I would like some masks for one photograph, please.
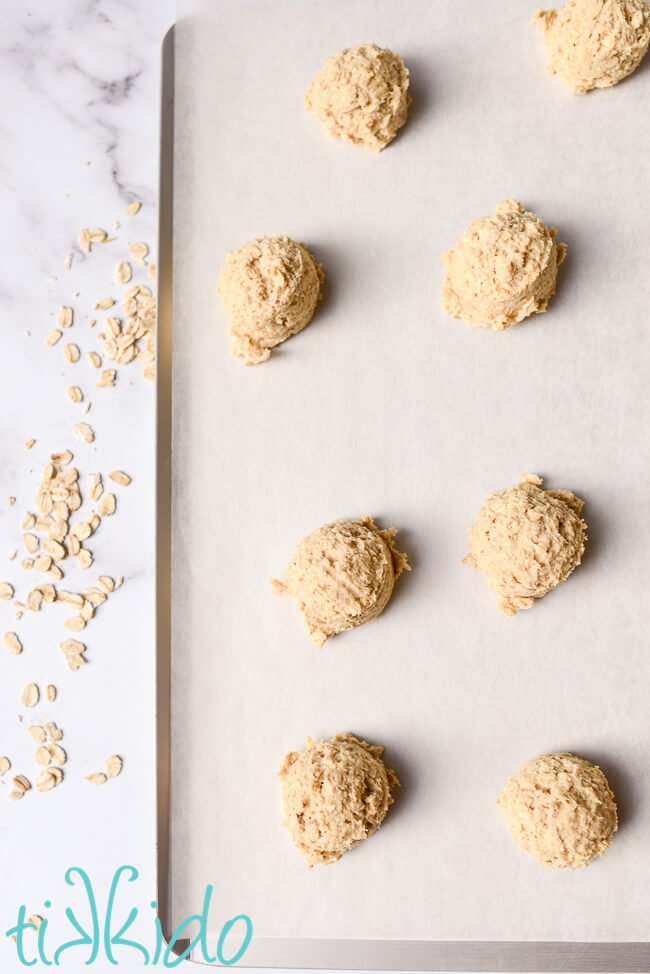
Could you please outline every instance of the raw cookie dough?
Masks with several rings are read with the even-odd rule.
[[[617,829],[617,812],[613,794],[602,771],[590,762],[568,753],[545,754],[523,765],[508,783],[498,802],[502,809],[514,841],[540,864],[556,868],[582,868],[598,855],[602,855],[612,842],[612,835]]]
[[[592,89],[610,87],[634,72],[647,52],[650,41],[650,7],[645,0],[571,0],[558,11],[537,9],[532,20],[541,30],[549,58],[547,70],[559,74],[574,93],[582,94]]]
[[[331,137],[362,145],[369,150],[380,152],[395,136],[399,128],[405,124],[411,99],[408,95],[409,73],[399,56],[388,49],[381,48],[374,44],[362,44],[355,47],[344,49],[325,60],[324,66],[307,88],[304,98],[304,104],[324,126]]]
[[[517,486],[490,495],[480,509],[475,523],[469,532],[469,553],[463,562],[483,572],[489,585],[499,596],[498,608],[509,617],[521,610],[533,606],[535,599],[542,597],[566,579],[580,563],[586,540],[586,525],[580,516],[584,502],[568,490],[550,491],[542,489],[542,478],[528,473]]]
[[[221,270],[218,292],[226,312],[230,319],[231,351],[249,366],[268,360],[272,348],[303,329],[310,322],[321,294],[321,284],[324,278],[321,268],[304,244],[296,242],[284,234],[255,239],[226,254],[226,260]]]
[[[316,744],[308,737],[306,750],[287,754],[279,773],[282,779],[283,824],[310,869],[315,864],[336,862],[347,851],[362,842],[379,828],[393,799],[390,791],[400,784],[394,772],[386,768],[382,759],[383,747],[369,745],[350,734],[343,734]]]
[[[317,646],[322,647],[329,637],[372,621],[382,612],[390,598],[395,580],[403,570],[411,570],[406,555],[397,551],[392,541],[397,529],[380,530],[369,515],[359,520],[337,520],[310,533],[299,543],[287,571],[284,582],[274,579],[272,585],[278,594],[288,593],[293,596],[304,615],[305,628]]]
[[[442,296],[442,308],[445,313],[477,327],[491,327],[496,331],[501,331],[521,321],[533,313],[545,311],[549,300],[555,291],[556,273],[566,254],[566,245],[555,241],[556,229],[547,227],[535,214],[524,210],[519,202],[508,198],[498,204],[494,215],[475,220],[466,229],[453,250],[444,254],[442,260],[447,269]]]

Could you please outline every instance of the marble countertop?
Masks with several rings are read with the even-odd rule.
[[[42,469],[52,451],[72,450],[85,497],[88,472],[124,470],[134,479],[128,487],[114,487],[118,509],[88,542],[95,563],[85,572],[66,559],[61,586],[75,591],[97,582],[98,575],[124,576],[124,583],[78,637],[87,644],[88,666],[70,673],[58,644],[68,635],[61,624],[70,613],[57,604],[17,619],[11,602],[0,602],[3,632],[17,632],[25,649],[19,657],[0,650],[0,754],[10,758],[13,768],[0,779],[0,832],[3,836],[0,957],[2,971],[22,970],[14,944],[4,935],[16,922],[19,905],[49,920],[44,941],[47,955],[74,934],[63,912],[71,906],[83,924],[89,921],[87,898],[77,875],[75,887],[65,884],[66,869],[82,866],[93,884],[101,918],[115,869],[130,863],[141,874],[119,906],[121,921],[135,905],[140,913],[130,933],[143,944],[152,944],[155,888],[154,507],[155,388],[143,381],[140,363],[118,366],[116,388],[96,388],[98,373],[87,362],[88,351],[103,351],[97,336],[107,311],[93,311],[97,299],[124,293],[111,279],[115,263],[129,259],[127,242],[146,241],[156,260],[160,48],[175,14],[171,0],[38,0],[5,8],[0,73],[4,102],[0,127],[3,148],[0,172],[2,259],[0,266],[0,313],[5,344],[0,367],[0,572],[0,580],[12,583],[20,600],[44,578],[22,568],[21,518],[31,510]],[[67,758],[62,785],[42,795],[32,788],[21,801],[8,801],[12,775],[22,773],[34,784],[38,771],[27,727],[51,720],[61,726]],[[83,781],[114,752],[124,759],[122,776],[95,788]],[[27,710],[20,702],[22,688],[29,683],[57,686],[57,700]],[[74,308],[74,323],[53,348],[44,343],[61,305]],[[84,254],[76,243],[79,229],[101,227],[117,238]],[[88,949],[64,952],[61,967],[78,971],[88,955]],[[65,394],[70,385],[78,385],[91,406],[86,416]],[[91,425],[97,437],[91,445],[79,442],[72,427],[81,420]],[[131,949],[119,948],[120,969],[138,969],[143,961]],[[77,364],[64,361],[64,345],[75,343],[82,354]],[[151,284],[145,269],[133,262],[135,283]],[[143,203],[137,216],[126,216],[127,205],[135,199]],[[100,954],[93,969],[112,969]]]

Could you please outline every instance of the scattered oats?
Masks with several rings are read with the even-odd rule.
[[[145,259],[149,252],[148,246],[143,242],[136,242],[127,244],[131,259],[136,260],[141,266],[145,266]]]
[[[68,328],[72,326],[73,322],[73,310],[71,307],[61,306],[57,315],[57,322],[60,328]]]
[[[125,261],[120,261],[115,267],[113,273],[113,279],[116,284],[126,284],[131,280],[132,274],[131,267],[129,263]]]
[[[115,583],[114,588],[117,589],[122,586],[125,577],[121,576],[115,580]]]
[[[74,425],[74,430],[75,434],[83,443],[92,443],[95,438],[95,434],[89,424],[81,422]]]
[[[35,927],[38,932],[41,926],[43,921],[39,915],[32,915],[27,918],[27,922]]]
[[[115,220],[113,223],[113,228],[116,230],[120,228],[120,224],[119,221]]]
[[[17,550],[13,550],[9,555],[7,560],[12,561],[17,557]]]
[[[80,614],[84,620],[89,621],[94,615],[94,608],[92,604],[89,600],[84,600],[84,604],[80,611]]]
[[[95,310],[105,310],[113,306],[115,303],[114,298],[109,297],[98,300],[95,304],[94,307]]]
[[[48,702],[53,703],[56,699],[57,693],[56,686],[49,684],[46,688],[46,698]]]
[[[146,381],[151,384],[154,384],[155,380],[155,367],[152,365],[147,365],[143,370],[143,376]]]
[[[45,572],[45,577],[53,581],[61,581],[64,576],[62,569],[56,565],[52,565],[52,566],[46,574]]]
[[[44,743],[46,739],[46,733],[43,727],[35,725],[28,727],[28,733],[30,737],[35,743],[40,744]]]
[[[66,554],[64,547],[58,542],[51,539],[44,542],[43,550],[55,560],[62,560]]]
[[[121,335],[122,330],[121,327],[121,323],[119,319],[115,317],[106,317],[104,321],[104,329],[105,337],[112,339],[116,338]]]
[[[0,775],[4,775],[8,771],[9,771],[11,767],[11,763],[7,757],[1,755],[0,760]]]
[[[70,617],[64,621],[63,625],[65,630],[72,632],[77,632],[83,630],[86,624],[84,620],[80,615]]]
[[[24,516],[22,520],[21,525],[22,529],[26,531],[34,527],[36,520],[35,516],[31,512],[27,512]]]
[[[98,514],[94,513],[89,519],[89,522],[92,532],[96,531],[100,524],[101,520]]]
[[[51,757],[53,765],[60,766],[66,764],[67,756],[65,750],[57,744],[52,743],[47,745],[47,749]]]
[[[23,558],[21,561],[21,567],[25,570],[29,570],[33,567],[34,563],[34,559],[30,558]]]
[[[113,579],[110,576],[102,575],[98,577],[98,584],[101,590],[106,594],[110,594],[114,590],[115,586]]]
[[[91,773],[93,774],[86,775],[84,779],[88,784],[93,785],[99,785],[104,784],[107,780],[107,776],[103,773]]]
[[[151,263],[148,267],[147,272],[149,277],[152,281],[156,281],[157,275],[157,267],[156,263]]]
[[[102,243],[107,242],[108,236],[107,232],[100,228],[95,228],[89,231],[89,238],[92,243]]]
[[[57,595],[55,587],[50,584],[42,584],[35,589],[41,594],[44,601],[49,604],[54,603],[57,599]]]
[[[85,570],[91,567],[93,563],[93,558],[91,552],[87,549],[81,547],[81,548],[77,556],[77,561],[81,569]]]
[[[97,388],[103,388],[114,387],[117,373],[115,369],[102,370],[99,381],[95,384]]]
[[[79,540],[75,535],[69,534],[66,539],[65,543],[68,554],[74,557],[78,555],[81,548],[81,544]]]
[[[0,600],[8,600],[13,598],[14,592],[13,586],[9,583],[5,582],[0,582]]]
[[[76,491],[72,492],[70,496],[67,501],[67,506],[70,511],[74,512],[78,510],[81,506],[81,497],[78,488]],[[93,434],[92,434],[94,439],[94,432]]]
[[[102,364],[102,360],[100,355],[96,351],[92,351],[88,353],[88,359],[91,367],[96,368],[100,368]]]
[[[93,608],[97,608],[105,602],[106,602],[107,596],[105,592],[100,588],[88,588],[83,590],[84,597],[89,601]]]
[[[55,784],[59,784],[63,780],[64,776],[63,771],[58,767],[52,767],[47,770],[54,778]]]
[[[70,530],[71,535],[80,541],[86,540],[90,536],[92,532],[90,524],[86,522],[76,522],[71,525]]]
[[[66,256],[64,264],[64,268],[66,271],[71,269],[73,257],[73,253],[68,253]]]
[[[31,784],[27,778],[24,775],[20,774],[15,776],[12,780],[12,784],[18,789],[22,789],[23,793],[31,789]]]
[[[53,789],[58,783],[56,778],[50,769],[43,769],[36,780],[35,785],[36,790],[42,793],[43,792]]]
[[[98,504],[97,511],[100,517],[107,517],[113,515],[116,509],[116,499],[114,494],[110,493],[106,493],[102,495]]]
[[[80,355],[80,349],[76,344],[72,343],[68,343],[64,349],[64,357],[66,361],[73,364],[79,361]]]
[[[58,329],[51,329],[47,334],[45,340],[46,345],[53,346],[60,340],[62,336],[62,332]]]
[[[74,385],[67,389],[67,395],[70,400],[74,403],[80,403],[83,399],[83,395],[82,391],[78,386]]]
[[[57,280],[58,279],[56,275],[48,275],[47,278],[48,281],[53,282]]]
[[[135,215],[139,212],[141,205],[140,201],[133,201],[127,206],[126,210],[126,214],[130,216]]]
[[[8,505],[11,506],[15,503],[16,499],[14,496],[9,496],[8,499]]]
[[[19,655],[22,653],[23,649],[22,643],[16,633],[12,632],[8,632],[3,635],[3,643],[6,649],[13,655]]]
[[[52,509],[53,503],[51,495],[43,491],[39,491],[36,500],[36,506],[39,514],[48,515]]]
[[[85,253],[90,253],[91,249],[91,245],[90,236],[88,230],[84,228],[78,232],[78,244],[81,250]]]
[[[36,588],[29,592],[26,601],[26,607],[31,611],[39,611],[43,600],[43,593],[38,589]]]
[[[108,339],[110,340],[105,341],[103,346],[106,357],[111,361],[115,360],[117,353],[117,343],[112,339]]]
[[[113,778],[118,776],[122,769],[122,761],[120,757],[116,755],[112,755],[105,760],[104,767],[107,778]]]
[[[75,655],[71,655],[66,657],[67,664],[70,671],[75,672],[87,663],[87,661],[83,654],[77,654]]]
[[[96,319],[89,319],[88,324],[90,328],[94,328],[96,324]]]
[[[84,599],[81,595],[63,590],[59,590],[57,594],[57,600],[74,606],[77,608],[81,608],[84,603]]]
[[[109,478],[114,482],[120,486],[128,486],[131,482],[131,477],[124,472],[115,470],[109,473]]]
[[[46,746],[39,746],[34,753],[34,759],[36,763],[44,767],[50,766],[52,760],[50,752]]]
[[[73,458],[73,454],[67,450],[57,453],[51,454],[50,458],[52,462],[60,466],[65,466],[70,463]]]
[[[25,707],[30,708],[36,705],[39,701],[40,696],[38,687],[33,682],[25,686],[21,695],[21,702]]]
[[[47,572],[51,569],[52,565],[52,558],[46,555],[40,555],[34,560],[33,567],[37,572]]]
[[[50,533],[50,537],[57,542],[63,542],[68,532],[68,524],[67,519],[57,518],[53,523]],[[66,514],[67,512],[67,506],[66,508]]]
[[[33,439],[29,439],[27,440],[26,440],[24,445],[27,450],[29,450],[33,447],[37,440]]]
[[[87,414],[89,411],[91,407],[91,403],[90,401],[86,401],[82,406],[81,410],[83,414]]]
[[[57,727],[56,723],[50,721],[45,724],[45,729],[47,734],[47,738],[51,741],[57,741],[61,740],[63,736],[63,732]]]
[[[86,651],[86,646],[80,641],[73,639],[66,639],[59,644],[65,655],[77,655]]]
[[[32,554],[38,550],[39,546],[39,540],[36,535],[29,533],[24,533],[22,537],[24,549],[27,553]]]

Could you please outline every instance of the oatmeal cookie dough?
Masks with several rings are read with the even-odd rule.
[[[512,616],[520,610],[532,607],[536,599],[541,598],[566,579],[580,563],[585,546],[587,526],[580,516],[584,502],[568,490],[552,491],[542,489],[542,479],[535,475],[527,474],[518,485],[489,496],[480,509],[475,523],[469,532],[469,553],[463,563],[476,568],[484,574],[489,585],[499,596],[498,607],[505,615]]]
[[[379,152],[394,138],[407,119],[408,107],[411,100],[408,95],[409,73],[399,56],[388,49],[372,44],[362,44],[355,47],[344,49],[326,59],[323,67],[307,88],[304,98],[304,104],[324,126],[330,137],[361,145],[370,150]]]
[[[483,217],[470,223],[457,243],[455,249],[444,254],[442,260],[447,269],[442,296],[442,309],[449,316],[462,319],[471,326],[488,327],[500,331],[520,322],[533,313],[545,311],[549,300],[555,291],[557,269],[565,257],[566,245],[555,241],[557,230],[547,226],[533,213],[525,210],[517,200],[507,199],[497,204],[494,216]]]
[[[316,744],[308,737],[306,750],[288,753],[279,772],[282,782],[283,825],[308,866],[335,862],[347,851],[360,844],[380,827],[393,800],[391,792],[400,784],[395,773],[386,767],[382,759],[383,747],[370,745],[349,734],[343,734]]]
[[[336,634],[370,622],[382,612],[391,596],[395,579],[405,570],[410,570],[406,554],[399,553],[392,542],[397,529],[380,530],[369,515],[359,520],[337,520],[323,526],[306,536],[298,545],[283,581],[273,579],[272,584],[276,593],[292,595],[304,615],[306,630],[318,647],[322,647],[327,639]]]
[[[228,253],[220,274],[218,293],[230,321],[231,351],[249,366],[268,360],[271,349],[303,329],[310,322],[321,295],[321,287],[324,277],[321,267],[303,243],[298,243],[287,236],[278,234],[273,236],[257,238]]]
[[[645,0],[570,0],[559,10],[537,8],[532,21],[541,31],[549,59],[547,70],[560,76],[574,93],[581,94],[593,89],[613,86],[636,70],[646,53],[650,42],[650,7]]]
[[[617,812],[614,796],[602,771],[588,761],[569,753],[544,754],[524,765],[508,783],[498,802],[504,814],[514,841],[540,864],[550,867],[574,869],[584,867],[598,855],[602,855],[611,844],[613,833],[618,829]]]

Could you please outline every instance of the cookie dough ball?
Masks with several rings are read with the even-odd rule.
[[[286,573],[285,581],[271,580],[276,593],[292,595],[304,615],[305,628],[317,646],[322,647],[329,637],[372,621],[382,612],[390,598],[395,580],[403,570],[411,570],[406,555],[397,551],[392,541],[397,529],[379,530],[370,516],[358,520],[337,520],[310,533],[298,545]]]
[[[373,44],[363,44],[341,51],[325,60],[324,66],[308,87],[304,97],[305,109],[312,111],[331,137],[362,145],[367,149],[379,152],[395,137],[399,128],[405,124],[411,99],[408,95],[409,73],[399,56],[391,51]]]
[[[587,526],[580,516],[584,502],[568,490],[550,491],[542,489],[542,478],[529,474],[517,485],[488,497],[479,511],[475,523],[469,532],[469,553],[464,562],[484,573],[489,586],[499,595],[498,608],[509,617],[521,610],[532,607],[535,600],[544,596],[567,578],[580,563],[585,546]]]
[[[571,0],[558,11],[537,9],[532,20],[541,30],[549,58],[547,70],[560,76],[574,93],[582,94],[595,88],[605,88],[616,84],[634,72],[647,52],[650,41],[650,7],[645,0]]]
[[[613,834],[617,829],[617,812],[613,794],[602,771],[590,762],[569,753],[545,754],[523,765],[508,783],[498,802],[503,811],[513,839],[540,864],[556,868],[582,868],[598,855],[602,855],[611,844]]]
[[[369,745],[350,734],[343,734],[316,744],[308,737],[306,750],[287,754],[279,773],[282,779],[283,824],[309,868],[316,864],[332,863],[340,859],[342,854],[362,842],[379,828],[393,799],[390,791],[400,784],[394,772],[386,768],[382,759],[383,747]]]
[[[284,235],[256,238],[228,254],[220,274],[218,292],[226,312],[230,319],[231,351],[249,366],[268,360],[272,348],[299,332],[310,322],[321,294],[321,285],[324,278],[320,266],[305,246]]]
[[[480,218],[469,225],[457,243],[455,249],[444,254],[441,262],[448,268],[442,295],[442,311],[454,318],[461,318],[470,325],[501,331],[523,320],[533,313],[545,311],[549,300],[555,290],[557,268],[565,257],[566,245],[555,242],[556,230],[548,227],[534,214],[525,210],[517,201],[509,199],[498,203],[494,216]]]

